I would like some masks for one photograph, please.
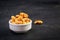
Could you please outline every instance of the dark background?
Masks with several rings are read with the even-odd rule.
[[[0,40],[60,40],[60,0],[0,0]],[[32,28],[32,29],[26,33],[22,33],[18,34],[11,32],[9,29],[8,21],[9,21],[11,15],[14,15],[19,14],[20,10],[21,11],[27,12],[30,16],[30,17],[33,21],[37,19],[40,19],[44,21],[45,22],[41,25],[34,25],[33,23]]]

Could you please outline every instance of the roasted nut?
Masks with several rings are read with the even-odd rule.
[[[26,24],[26,22],[23,22],[23,24]]]
[[[43,21],[41,20],[36,20],[35,19],[34,24],[43,24]]]
[[[11,24],[12,22],[16,22],[15,21],[14,19],[10,19]]]
[[[15,19],[15,24],[22,24],[22,21],[17,21],[19,20]]]
[[[28,14],[25,13],[23,17],[26,18],[28,18]]]
[[[15,24],[15,22],[12,22],[12,24]]]
[[[20,15],[16,15],[16,18],[20,17],[18,16]]]
[[[24,16],[24,14],[26,13],[22,12],[21,11],[20,16]]]
[[[11,16],[11,19],[15,19],[15,16]]]
[[[32,20],[28,18],[24,18],[25,22],[28,23]]]

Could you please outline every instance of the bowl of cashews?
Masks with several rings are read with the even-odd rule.
[[[25,32],[29,31],[32,27],[32,20],[30,19],[28,14],[24,12],[20,12],[18,15],[12,16],[11,15],[11,19],[9,21],[9,29],[17,33],[24,32]]]

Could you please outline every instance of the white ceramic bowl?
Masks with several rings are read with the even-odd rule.
[[[17,33],[24,32],[25,32],[29,31],[32,27],[32,19],[29,23],[25,24],[12,24],[9,19],[9,29]]]

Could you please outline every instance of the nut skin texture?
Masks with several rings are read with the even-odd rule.
[[[35,19],[34,24],[43,24],[43,21],[41,20],[36,20]]]

